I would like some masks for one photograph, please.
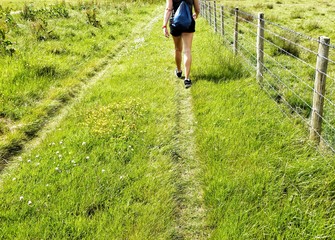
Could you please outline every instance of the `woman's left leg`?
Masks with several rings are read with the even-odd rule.
[[[183,54],[184,58],[185,74],[185,79],[189,79],[191,69],[192,59],[192,53],[191,55],[193,37],[194,33],[182,33],[181,37],[183,42]]]

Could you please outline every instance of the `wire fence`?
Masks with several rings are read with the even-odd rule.
[[[261,86],[277,103],[286,105],[289,114],[301,120],[308,126],[312,142],[328,146],[335,153],[335,67],[335,46],[330,44],[330,39],[326,37],[320,37],[316,39],[270,21],[266,20],[263,13],[255,14],[245,12],[237,8],[226,8],[215,1],[201,1],[201,14],[222,38],[224,44],[231,47],[233,51],[244,59],[247,67],[256,78]]]

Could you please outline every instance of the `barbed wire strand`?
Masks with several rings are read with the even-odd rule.
[[[313,67],[310,63],[308,63],[302,59],[298,57],[284,49],[270,41],[265,38],[261,37],[263,40],[267,42],[271,45],[280,50],[287,55],[303,63],[307,66],[308,66],[313,69],[315,69],[314,65]]]
[[[265,52],[263,51],[264,54],[268,56],[271,60],[284,69],[292,76],[294,77],[300,82],[306,86],[312,91],[314,90],[313,87],[312,87],[309,85],[298,76],[293,73],[293,72],[289,70],[283,65],[277,61],[271,56]],[[320,93],[318,94],[323,97],[326,100],[332,105],[335,106],[335,104],[329,99],[325,96]],[[255,56],[253,54],[248,51],[249,55]],[[247,50],[246,48],[243,49]]]
[[[298,36],[303,37],[308,40],[315,42],[319,42],[318,39],[316,39],[301,33],[280,25],[276,23],[272,22],[268,20],[264,20],[265,22],[266,23],[277,27],[284,31],[292,33]]]
[[[306,35],[299,32],[297,32],[293,30],[280,25],[272,22],[268,20],[266,20],[266,22],[281,29],[285,31],[288,31],[295,34],[295,35],[303,37],[306,39],[310,40],[311,41],[320,43],[320,40],[318,39],[316,39]],[[326,45],[334,49],[335,49],[335,45],[329,44],[324,44]]]
[[[245,26],[241,25],[238,26],[243,29],[244,30],[245,30],[249,33],[250,33],[255,36],[257,36],[257,32],[255,32]]]
[[[263,66],[268,73],[275,79],[280,82],[300,100],[305,104],[311,109],[313,108],[304,100],[293,90],[284,83],[276,74],[272,73],[269,69],[264,66]],[[311,128],[310,124],[309,123],[304,116],[303,116],[292,106],[290,104],[282,95],[279,91],[277,91],[272,87],[273,90],[278,93],[278,94],[281,98],[282,101],[287,102],[284,104],[290,107],[292,111],[293,111]],[[255,59],[257,60],[255,56],[248,49],[243,46],[245,45],[240,44],[239,46],[246,52],[249,54],[249,58],[245,56],[243,55],[245,54],[239,54],[246,62],[250,66],[255,69],[255,67],[251,61],[250,60],[250,56]],[[335,128],[323,117],[318,114],[321,119],[325,122],[332,131],[335,131]],[[331,144],[318,133],[317,133],[321,139],[325,142],[332,151],[335,152],[334,148],[332,148]],[[293,42],[291,43],[294,44],[307,51],[311,53],[316,54],[316,53],[309,49]],[[305,84],[306,85],[307,84],[303,81],[296,75],[290,71],[288,71],[288,72],[301,82]],[[301,61],[308,66],[314,69],[310,64],[303,60],[294,56],[292,56],[296,59]],[[225,36],[222,36],[225,42],[230,45],[234,41],[233,39],[229,41]],[[324,96],[323,97],[334,107],[334,103],[329,99]],[[292,31],[300,36],[304,36],[305,38],[305,35],[296,32],[292,30]],[[248,29],[241,24],[242,28],[248,30],[248,32],[252,32],[252,31]],[[278,37],[283,38],[277,34],[272,32],[268,30],[265,30],[274,34]],[[227,19],[225,22],[227,24],[224,26],[226,30],[227,29],[227,25],[229,26]],[[250,41],[246,41],[246,38],[242,35],[242,39],[244,40],[248,43],[250,43]],[[266,39],[264,39],[268,42],[269,42],[279,48],[281,48]],[[235,13],[228,12],[231,16],[235,15]],[[230,27],[231,30],[235,31],[235,27]],[[335,63],[331,59],[327,59],[332,63]],[[222,23],[222,21],[216,21],[216,23]],[[271,86],[271,84],[267,81],[266,81],[269,86]],[[307,87],[313,90],[308,84]],[[276,24],[277,28],[278,26],[282,27],[280,25]],[[290,41],[292,41],[285,38],[284,37],[285,40]],[[277,63],[282,66],[281,64],[280,64],[271,57]],[[287,28],[280,28],[284,30]],[[233,20],[229,22],[235,22]],[[329,76],[329,78],[333,79],[333,78]],[[284,48],[282,50],[285,52]],[[235,9],[231,10],[235,11]],[[249,22],[253,24],[253,23],[249,21]],[[308,40],[312,40],[314,39],[310,39]],[[244,11],[243,14],[245,14]],[[215,21],[212,22],[215,23]],[[215,28],[214,24],[213,25]]]
[[[291,88],[287,86],[284,82],[280,80],[280,77],[279,77],[273,73],[267,68],[267,72],[268,72],[274,77],[278,80],[285,85],[285,87],[291,91],[291,92],[297,96],[299,100],[300,100],[313,111],[313,107],[311,106],[296,93],[295,91],[291,90]],[[332,126],[330,122],[317,112],[315,112],[318,117],[320,117],[326,125],[328,125],[329,128],[331,128],[331,130],[335,131],[335,127]],[[294,109],[293,106],[290,108]]]
[[[291,92],[301,101],[307,106],[311,109],[312,109],[312,105],[311,107],[310,104],[308,104],[305,100],[300,97],[298,93],[297,93],[288,86],[287,85],[286,83],[282,81],[280,77],[275,74],[269,69],[264,66],[264,64],[262,64],[263,66],[266,70],[271,75],[277,80],[285,86],[287,90],[288,89]]]
[[[298,81],[308,87],[311,91],[315,92],[330,104],[334,107],[335,107],[335,103],[330,99],[326,96],[322,94],[315,89],[309,85],[298,76],[293,73],[293,72],[288,69],[283,65],[277,61],[271,56],[268,54],[264,52],[262,52],[266,55],[272,60],[280,66],[297,79],[300,80]]]
[[[286,70],[286,72],[287,72],[292,76],[299,80],[299,82],[300,82],[306,86],[311,90],[313,91],[315,89],[312,87],[304,81],[298,76],[291,71],[292,70],[287,69],[287,67],[283,65],[275,59],[270,55],[265,52],[266,51],[260,51],[264,53],[264,55],[265,55],[271,59],[269,60],[273,60],[273,62],[280,66],[282,68]]]

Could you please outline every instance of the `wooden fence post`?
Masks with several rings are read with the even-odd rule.
[[[220,10],[221,14],[221,35],[224,36],[224,7],[225,6],[221,5],[221,12]]]
[[[201,2],[202,10],[201,14],[206,20],[206,1],[201,1],[200,4]]]
[[[314,88],[313,103],[312,114],[311,118],[310,139],[317,144],[321,143],[320,142],[322,124],[323,108],[326,82],[326,76],[328,64],[329,46],[330,42],[330,38],[321,36],[319,40],[319,46],[317,58],[316,69]]]
[[[216,1],[213,2],[213,6],[214,10],[213,8],[214,14],[214,30],[215,34],[217,31],[217,14]]]
[[[235,9],[235,21],[234,34],[234,38],[233,47],[234,53],[236,56],[238,49],[238,10],[239,10],[237,6]]]
[[[208,2],[209,17],[209,25],[211,26],[212,21],[212,17],[211,14],[212,16],[211,2]]]
[[[257,59],[256,74],[256,78],[258,82],[262,85],[263,81],[263,77],[264,61],[264,28],[265,24],[264,19],[264,15],[263,13],[259,13],[258,16],[258,22],[256,50],[257,50]]]

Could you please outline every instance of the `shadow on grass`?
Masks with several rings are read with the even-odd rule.
[[[196,76],[194,80],[199,81],[203,80],[205,81],[212,82],[218,84],[224,82],[225,82],[244,79],[250,77],[250,72],[246,71],[242,65],[243,64],[237,63],[239,64],[232,64],[222,65],[222,67],[213,66],[203,66],[198,69],[194,71],[194,75]]]

